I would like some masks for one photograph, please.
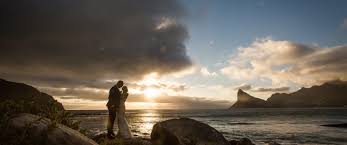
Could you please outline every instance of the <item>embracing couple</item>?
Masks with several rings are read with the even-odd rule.
[[[107,127],[107,134],[108,138],[115,138],[116,136],[113,131],[113,126],[116,119],[117,117],[118,126],[118,130],[117,137],[127,139],[132,137],[125,115],[125,102],[128,96],[128,90],[127,86],[123,86],[124,82],[120,80],[116,84],[116,85],[111,88],[109,94],[108,102],[106,106],[107,106],[109,113],[109,115]]]

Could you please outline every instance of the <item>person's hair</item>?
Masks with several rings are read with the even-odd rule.
[[[123,92],[127,93],[128,91],[128,90],[127,86],[123,86],[122,89]]]
[[[116,84],[117,87],[119,88],[123,86],[124,84],[125,83],[121,80],[119,80]]]

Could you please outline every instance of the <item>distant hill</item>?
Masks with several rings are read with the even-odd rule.
[[[313,86],[310,88],[302,88],[296,92],[290,93],[276,93],[272,95],[266,101],[252,96],[248,94],[241,90],[238,91],[238,99],[235,104],[232,105],[231,108],[277,108],[306,107],[343,107],[347,106],[347,82],[343,81],[331,81],[319,86]]]
[[[32,103],[34,105],[40,107],[53,107],[52,105],[59,110],[64,110],[63,105],[55,100],[53,97],[45,93],[41,92],[35,88],[31,86],[21,83],[12,82],[4,80],[5,79],[0,79],[0,102],[5,102],[3,101],[9,100],[18,102],[19,101]]]
[[[264,106],[266,102],[267,101],[257,98],[256,98],[250,95],[243,91],[244,90],[239,89],[237,95],[237,102],[234,104],[233,104],[232,108],[259,108],[264,107]]]

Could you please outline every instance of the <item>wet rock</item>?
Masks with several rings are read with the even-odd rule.
[[[265,144],[266,145],[282,145],[276,142],[272,141]]]
[[[151,133],[151,142],[155,145],[229,145],[229,143],[224,137],[224,136],[215,129],[208,125],[189,118],[182,118],[178,119],[174,119],[168,120],[155,124]]]
[[[6,138],[6,140],[1,139],[0,144],[28,144],[51,145],[98,145],[94,141],[88,138],[79,132],[60,124],[57,124],[46,118],[30,114],[22,113],[23,114],[18,114],[12,117],[8,122],[8,126],[6,130],[2,132],[1,138]]]
[[[343,128],[347,128],[347,123],[342,123],[338,124],[326,124],[320,126],[331,127]]]
[[[239,140],[230,140],[229,143],[231,145],[256,145],[254,144],[253,144],[251,140],[247,138],[242,138]]]

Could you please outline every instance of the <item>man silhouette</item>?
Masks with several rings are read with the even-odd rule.
[[[110,89],[109,93],[108,102],[106,106],[107,106],[109,113],[109,117],[107,127],[107,136],[110,138],[114,138],[115,136],[114,131],[113,133],[113,128],[114,122],[116,118],[117,113],[116,113],[118,108],[119,108],[121,93],[119,89],[120,88],[122,87],[124,83],[122,82],[124,81],[120,80]]]

